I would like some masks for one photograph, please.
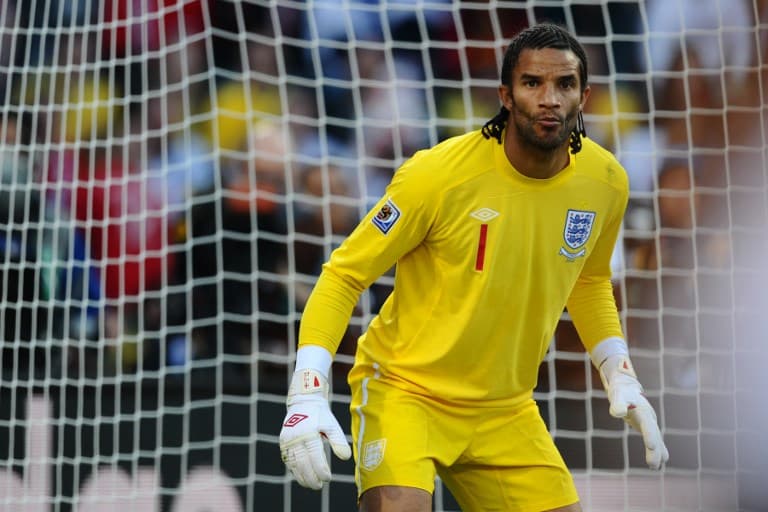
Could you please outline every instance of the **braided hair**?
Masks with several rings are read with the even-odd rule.
[[[550,23],[542,23],[525,29],[514,38],[506,49],[501,70],[501,80],[503,85],[511,77],[512,71],[517,64],[521,52],[526,49],[538,50],[547,48],[572,51],[578,57],[581,89],[582,93],[586,87],[588,74],[586,53],[581,44],[564,28],[558,25]],[[499,112],[483,126],[481,132],[486,139],[495,138],[501,145],[503,131],[506,125],[510,112],[506,107],[502,106]],[[583,115],[580,110],[577,117],[576,125],[570,135],[570,146],[573,153],[579,152],[582,147],[581,137],[586,135]]]

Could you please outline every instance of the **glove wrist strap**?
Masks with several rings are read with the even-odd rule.
[[[296,363],[295,370],[312,369],[318,371],[327,379],[330,373],[330,368],[332,363],[333,355],[328,350],[323,347],[318,345],[304,344],[299,347],[296,356]]]
[[[624,375],[630,378],[639,384],[637,377],[630,359],[628,355],[620,354],[616,354],[608,357],[601,365],[599,369],[599,373],[604,387],[607,390],[617,375]]]
[[[309,395],[320,395],[327,400],[329,392],[327,379],[319,371],[309,368],[294,371],[288,392],[287,403],[289,406],[305,397]]]
[[[628,355],[629,353],[626,342],[623,338],[617,337],[609,337],[598,343],[590,350],[590,357],[595,368],[599,369],[608,358],[615,355]]]

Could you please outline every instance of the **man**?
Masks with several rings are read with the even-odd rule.
[[[280,436],[282,458],[300,484],[317,489],[332,477],[321,439],[326,438],[337,456],[348,459],[351,449],[328,404],[328,377],[333,355],[361,292],[396,263],[394,290],[359,340],[355,363],[350,373],[352,429],[360,507],[364,511],[431,511],[435,476],[439,474],[464,511],[581,511],[574,483],[531,398],[538,370],[563,310],[566,306],[607,390],[612,415],[620,417],[642,433],[648,466],[659,468],[668,457],[654,414],[631,367],[612,292],[609,263],[627,202],[628,182],[625,172],[612,155],[584,136],[582,110],[589,94],[586,57],[580,44],[561,27],[544,23],[525,30],[513,39],[505,54],[499,89],[502,111],[481,129],[449,140],[413,156],[397,172],[380,201],[326,263],[303,313],[295,373],[287,397],[288,410]]]

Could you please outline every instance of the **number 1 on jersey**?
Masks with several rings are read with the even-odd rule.
[[[485,253],[486,248],[487,236],[488,224],[481,224],[477,249],[475,267],[475,271],[482,271],[484,267]]]

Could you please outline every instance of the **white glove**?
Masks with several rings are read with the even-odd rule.
[[[349,459],[351,455],[351,448],[337,420],[331,412],[328,397],[329,388],[326,378],[318,371],[311,369],[304,369],[295,371],[289,388],[287,400],[287,412],[279,437],[282,460],[301,486],[321,490],[323,483],[331,481],[331,471],[324,449],[323,438],[327,439],[334,453],[343,460]]]
[[[614,417],[623,419],[633,428],[642,434],[646,455],[646,462],[651,469],[659,469],[669,458],[668,450],[665,445],[658,425],[656,415],[651,405],[643,394],[643,389],[636,376],[628,356],[621,354],[609,356],[600,366],[599,373],[607,394],[610,405],[610,414]]]

